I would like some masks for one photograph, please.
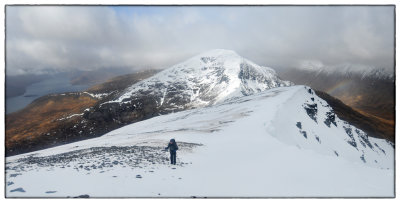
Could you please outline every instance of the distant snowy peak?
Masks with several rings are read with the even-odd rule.
[[[129,102],[132,98],[136,98],[143,95],[152,95],[154,99],[158,99],[158,105],[171,108],[181,108],[205,106],[223,101],[230,98],[253,94],[259,92],[272,88],[293,85],[293,83],[279,79],[275,71],[271,68],[260,66],[240,56],[235,52],[230,50],[216,49],[195,56],[183,62],[173,66],[149,78],[126,89],[126,91],[112,102]]]
[[[386,69],[382,68],[378,68],[369,66],[355,65],[344,64],[339,66],[334,67],[316,66],[311,65],[309,66],[305,66],[299,67],[296,69],[312,72],[316,75],[322,74],[329,75],[341,75],[347,77],[359,77],[362,79],[366,79],[389,80],[393,80],[394,82],[394,71],[392,72]]]
[[[388,73],[386,70],[382,69],[372,69],[374,70],[366,71],[363,73],[362,74],[362,78],[372,78],[384,80],[390,80],[394,81],[394,74],[392,73]]]

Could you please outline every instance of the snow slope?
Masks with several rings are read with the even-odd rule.
[[[339,119],[326,102],[319,98],[308,86],[292,86],[275,88],[248,96],[227,99],[215,105],[156,117],[115,130],[101,137],[35,152],[6,158],[6,197],[74,197],[82,195],[93,197],[270,197],[394,197],[394,152],[393,145],[386,141],[369,137],[360,130]],[[179,148],[177,166],[168,165],[168,153],[162,151],[171,138],[176,138]]]

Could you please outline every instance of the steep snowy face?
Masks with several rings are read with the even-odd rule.
[[[228,98],[254,94],[271,88],[292,85],[290,82],[280,80],[273,69],[261,66],[241,57],[233,51],[218,49],[206,52],[191,58],[179,64],[173,66],[148,79],[141,82],[130,87],[118,98],[111,102],[123,103],[144,95],[152,95],[157,101],[159,107],[180,109],[210,105],[223,101]]]
[[[299,89],[293,95],[282,104],[283,108],[279,108],[276,112],[275,117],[270,123],[267,128],[268,133],[284,143],[303,149],[311,150],[316,153],[329,156],[333,155],[351,162],[364,164],[371,167],[394,168],[394,144],[383,139],[377,139],[350,124],[346,121],[340,119],[334,112],[331,106],[325,101],[316,95],[314,91],[309,87],[299,88],[300,86],[295,86]]]

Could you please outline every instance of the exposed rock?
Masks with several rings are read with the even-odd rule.
[[[328,127],[331,127],[331,124],[335,124],[333,125],[337,126],[336,121],[335,122],[336,117],[334,113],[332,112],[334,111],[331,111],[326,113],[326,118],[324,122]]]
[[[306,111],[309,117],[316,122],[317,122],[317,113],[318,111],[317,104],[304,104],[303,107]]]

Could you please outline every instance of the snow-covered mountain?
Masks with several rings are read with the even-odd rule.
[[[238,97],[252,94],[272,88],[293,85],[293,83],[279,79],[273,69],[266,67],[260,66],[240,56],[235,52],[230,50],[216,49],[200,54],[167,69],[154,76],[131,86],[124,93],[114,100],[104,103],[128,103],[132,102],[133,98],[141,97],[145,95],[150,95],[157,99],[158,108],[166,106],[166,109],[178,109],[200,107],[217,103],[233,97]]]
[[[371,138],[361,130],[338,118],[328,104],[316,95],[314,91],[305,85],[274,88],[245,96],[220,98],[213,100],[192,100],[196,102],[217,102],[212,105],[159,116],[129,125],[108,133],[100,137],[31,153],[6,158],[6,197],[167,197],[356,197],[394,197],[394,149],[393,144],[382,139]],[[168,153],[162,151],[171,138],[176,138],[179,148],[178,153],[178,165],[168,165]],[[238,93],[236,88],[229,96]],[[132,87],[126,93],[136,88]]]

